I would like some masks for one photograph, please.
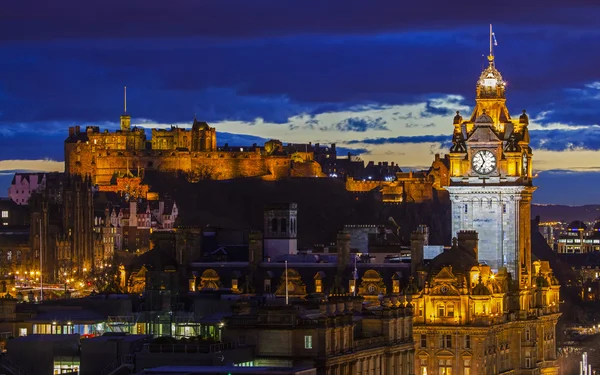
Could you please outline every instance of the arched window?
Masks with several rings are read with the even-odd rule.
[[[281,232],[284,233],[287,231],[287,219],[283,218],[281,220]]]
[[[275,218],[274,217],[271,221],[271,231],[275,233],[278,231],[278,220]]]

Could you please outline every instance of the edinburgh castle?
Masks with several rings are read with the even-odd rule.
[[[217,147],[216,130],[206,123],[194,120],[191,130],[174,127],[166,130],[153,129],[149,141],[143,128],[131,127],[131,118],[127,113],[121,116],[120,129],[115,132],[101,131],[97,126],[88,126],[84,131],[78,126],[70,127],[68,137],[65,142],[65,171],[70,174],[91,176],[93,184],[100,186],[116,185],[116,179],[134,171],[181,172],[192,182],[207,178],[221,180],[249,177],[258,177],[268,180],[275,180],[287,177],[322,177],[321,167],[313,158],[314,153],[296,149],[293,145],[284,146],[281,142],[275,140],[267,141],[263,148],[256,145],[248,147]]]

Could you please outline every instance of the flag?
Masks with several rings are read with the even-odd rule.
[[[497,46],[498,45],[495,35],[494,31],[492,34],[494,45],[495,46]]]

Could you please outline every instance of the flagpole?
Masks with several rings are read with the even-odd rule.
[[[285,264],[285,304],[288,305],[289,303],[288,283],[288,262],[286,259]]]
[[[40,244],[39,248],[40,252],[39,256],[40,262],[40,302],[43,301],[43,261],[42,257],[43,251],[42,244],[43,240],[42,233],[42,220],[40,217]]]
[[[356,292],[357,286],[356,287],[357,277],[357,256],[355,253],[355,261],[354,275],[354,288],[353,295],[356,296]]]

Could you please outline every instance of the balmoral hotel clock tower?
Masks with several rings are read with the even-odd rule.
[[[483,71],[476,85],[476,105],[469,119],[463,119],[458,111],[454,119],[453,145],[450,150],[450,185],[445,188],[449,191],[452,204],[452,234],[464,230],[473,230],[479,233],[479,261],[488,265],[496,272],[504,266],[515,281],[519,280],[521,285],[529,285],[531,278],[530,209],[532,193],[536,190],[532,185],[531,149],[529,145],[528,118],[524,110],[518,120],[511,119],[506,103],[506,85],[495,64],[492,43],[490,43],[489,65]]]

